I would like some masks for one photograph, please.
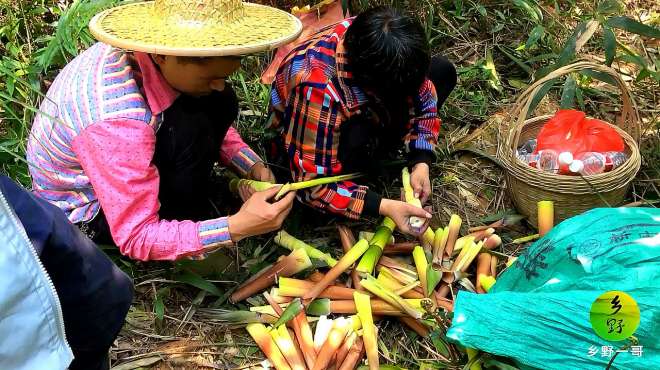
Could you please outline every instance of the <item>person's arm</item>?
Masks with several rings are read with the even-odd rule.
[[[271,109],[274,115],[273,123],[275,127],[283,125],[286,146],[290,154],[293,145],[293,155],[288,155],[293,180],[297,182],[308,180],[318,177],[341,174],[341,167],[335,156],[331,155],[329,148],[319,147],[317,143],[332,146],[331,140],[335,140],[333,129],[341,120],[340,106],[326,87],[309,84],[302,84],[294,88],[291,95],[295,101],[284,97],[288,95],[275,85],[271,97]],[[364,215],[378,216],[381,199],[380,195],[352,181],[343,181],[336,183],[323,185],[299,191],[298,199],[304,203],[316,208],[353,219],[357,219]],[[289,104],[296,104],[292,107],[285,107]]]
[[[437,144],[441,121],[438,115],[437,104],[437,96],[435,88],[432,82],[427,78],[422,85],[417,95],[413,99],[415,115],[410,122],[410,129],[404,140],[407,148],[409,165],[411,168],[420,163],[425,163],[430,167],[435,159],[434,151]]]
[[[259,163],[263,163],[263,160],[243,141],[238,132],[234,127],[230,127],[227,132],[220,148],[220,162],[226,166],[230,166],[243,177],[247,176],[247,175],[255,164]]]
[[[437,144],[440,126],[441,121],[438,116],[437,107],[437,97],[434,84],[427,78],[412,101],[415,115],[409,123],[410,129],[405,141],[408,153],[408,165],[411,172],[411,184],[417,197],[424,203],[427,201],[431,194],[430,168],[435,159],[434,149]]]
[[[172,260],[184,257],[197,256],[224,246],[232,244],[228,226],[228,218],[224,217],[200,222],[170,220],[160,220],[158,215],[159,205],[159,177],[157,169],[152,162],[156,138],[153,129],[143,122],[135,120],[114,120],[98,122],[84,129],[73,141],[73,149],[78,158],[85,173],[89,178],[99,202],[108,222],[113,239],[120,249],[121,253],[138,260]]]

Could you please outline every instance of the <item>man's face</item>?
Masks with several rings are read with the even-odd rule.
[[[153,60],[159,67],[162,74],[171,87],[185,94],[196,96],[201,96],[210,94],[214,90],[220,91],[224,90],[226,78],[240,68],[240,57],[220,57],[206,58],[195,61],[183,60],[175,56],[153,55]]]

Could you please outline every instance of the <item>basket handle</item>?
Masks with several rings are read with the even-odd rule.
[[[527,88],[519,97],[516,101],[511,111],[511,115],[515,120],[510,128],[508,139],[506,146],[511,147],[510,156],[515,152],[522,126],[525,122],[530,111],[532,100],[545,83],[556,78],[575,72],[588,69],[604,73],[613,78],[621,92],[621,96],[623,104],[623,108],[620,115],[617,120],[616,125],[621,128],[632,136],[636,142],[639,142],[641,130],[638,110],[629,90],[625,83],[617,72],[611,68],[606,66],[586,61],[579,61],[574,63],[560,68],[550,73],[537,81]]]

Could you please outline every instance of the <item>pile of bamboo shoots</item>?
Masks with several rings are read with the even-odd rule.
[[[385,217],[374,233],[361,233],[362,238],[356,241],[352,231],[347,226],[338,226],[339,237],[344,254],[338,259],[314,246],[297,239],[285,231],[280,231],[273,240],[291,252],[244,283],[230,296],[233,304],[262,293],[266,305],[250,307],[250,311],[238,311],[220,314],[226,321],[246,325],[246,329],[276,369],[319,370],[331,368],[340,370],[355,369],[365,355],[370,369],[379,369],[378,330],[374,322],[387,317],[395,318],[422,336],[428,336],[437,324],[432,317],[438,310],[453,311],[453,291],[458,283],[463,289],[479,293],[486,293],[495,283],[501,253],[493,252],[503,243],[495,228],[506,227],[506,223],[498,222],[487,226],[468,229],[465,235],[460,235],[462,220],[458,215],[452,215],[447,226],[435,229],[427,228],[418,242],[395,243],[392,236],[395,225],[391,219]],[[310,272],[313,265],[312,258],[327,265],[327,270]],[[409,178],[404,169],[404,191],[410,191]],[[405,199],[414,199],[408,193]]]

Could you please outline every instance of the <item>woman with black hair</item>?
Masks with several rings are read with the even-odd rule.
[[[449,61],[441,57],[431,58],[429,45],[424,30],[418,21],[390,7],[377,7],[320,31],[297,46],[283,61],[274,80],[271,96],[272,126],[281,134],[271,154],[273,161],[283,163],[291,169],[291,177],[295,181],[352,172],[379,173],[378,161],[398,152],[403,144],[411,174],[411,183],[417,196],[425,203],[431,192],[429,168],[435,159],[434,150],[437,143],[440,124],[438,110],[456,84],[456,70]],[[402,232],[413,233],[407,221],[412,216],[431,218],[427,212],[398,200],[386,199],[367,187],[348,180],[299,192],[298,197],[302,202],[319,209],[355,219],[365,215],[379,215],[391,217]]]

